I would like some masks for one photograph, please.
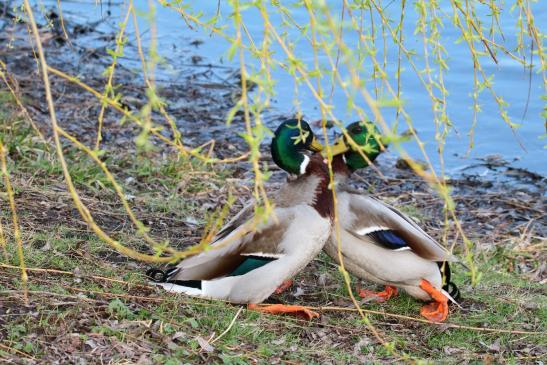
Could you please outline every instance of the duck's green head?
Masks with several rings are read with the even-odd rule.
[[[369,162],[374,161],[387,145],[387,141],[380,133],[378,129],[372,122],[353,122],[346,127],[347,133],[357,146],[359,146],[360,151],[350,144],[345,135],[339,138],[332,147],[332,152],[334,156],[343,154],[347,166],[352,171],[369,166]],[[362,153],[369,159],[363,158]]]
[[[305,153],[305,151],[311,151],[316,152],[320,151],[324,148],[316,139],[308,123],[300,119],[292,119],[284,122],[279,125],[272,140],[271,147],[272,158],[277,165],[289,173],[300,175],[305,172],[310,159]]]

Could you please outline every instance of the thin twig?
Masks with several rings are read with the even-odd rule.
[[[150,288],[150,286],[131,283],[126,281],[110,278],[102,276],[90,275],[84,275],[80,274],[79,277],[86,278],[90,278],[94,279],[98,281],[107,281],[122,284],[133,287]],[[76,276],[76,274],[72,272],[53,269],[35,268],[26,268],[27,271],[32,272],[44,272],[48,273],[68,275],[72,276]],[[18,269],[20,267],[6,264],[0,264],[0,268]]]
[[[440,326],[446,328],[451,328],[464,329],[485,332],[501,333],[522,334],[536,335],[539,334],[547,334],[547,332],[535,331],[511,330],[494,328],[469,326],[443,322],[442,323],[432,322],[425,319],[392,313],[365,309],[360,309],[367,314],[380,315],[424,323],[430,325]],[[319,306],[305,306],[306,309],[318,311],[351,312],[357,312],[358,310],[352,307]]]
[[[6,155],[7,152],[1,140],[0,142],[0,158],[1,170],[3,175],[5,187],[9,202],[11,212],[13,228],[13,233],[17,249],[17,254],[19,261],[19,268],[21,271],[21,281],[24,292],[25,304],[28,305],[28,296],[27,292],[28,288],[28,277],[25,265],[23,246],[15,202],[14,194],[11,183],[10,177],[7,166]]]
[[[0,343],[0,348],[2,348],[10,352],[13,352],[26,358],[32,360],[36,361],[37,359],[32,356],[25,353],[16,349]]]
[[[217,341],[221,338],[228,333],[233,326],[238,317],[242,311],[244,307],[240,307],[227,328],[217,337],[210,341],[209,341],[211,344]]]

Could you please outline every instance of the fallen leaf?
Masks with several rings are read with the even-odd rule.
[[[319,277],[318,280],[318,284],[322,286],[325,286],[327,281],[327,275],[326,273],[322,273]]]
[[[201,348],[202,349],[207,352],[212,352],[214,351],[214,347],[206,340],[202,337],[201,336],[197,336],[196,339]]]
[[[495,352],[499,352],[501,348],[500,345],[500,340],[498,337],[494,343],[488,346],[488,349],[491,351]]]
[[[281,337],[280,339],[271,341],[272,344],[276,345],[280,345],[284,343],[285,343],[286,339],[285,337]]]
[[[148,357],[146,354],[142,354],[139,358],[137,362],[136,361],[136,365],[148,365],[152,364],[152,362]]]
[[[371,343],[370,339],[366,337],[364,337],[360,339],[359,340],[354,346],[353,350],[353,354],[354,356],[358,356],[361,352],[361,350],[364,346],[365,347]]]
[[[178,332],[175,332],[171,338],[171,340],[175,341],[176,340],[182,337],[185,337],[186,335],[186,333],[180,331],[176,331]]]

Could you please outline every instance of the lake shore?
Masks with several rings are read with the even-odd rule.
[[[29,272],[30,304],[25,306],[13,244],[8,249],[10,260],[0,265],[0,340],[0,359],[21,363],[71,362],[96,363],[99,352],[104,362],[126,360],[146,364],[181,359],[195,363],[241,359],[248,362],[351,362],[395,360],[366,330],[355,313],[324,312],[318,323],[259,316],[227,304],[167,295],[147,285],[142,273],[148,265],[131,260],[105,245],[89,230],[74,207],[67,192],[51,142],[50,121],[42,82],[24,24],[15,23],[9,12],[0,18],[0,59],[6,64],[8,80],[46,141],[41,141],[3,83],[0,89],[0,116],[23,234],[28,267],[37,269]],[[465,268],[457,265],[453,270],[462,293],[461,309],[453,308],[448,322],[464,326],[529,331],[515,340],[515,334],[433,326],[387,315],[372,316],[373,324],[394,344],[417,357],[441,361],[468,360],[532,362],[546,354],[545,340],[537,332],[545,332],[546,262],[545,178],[527,170],[512,168],[506,161],[490,156],[448,181],[459,219],[473,245],[471,251],[484,277],[477,287],[471,287]],[[247,162],[209,166],[178,156],[175,150],[150,136],[154,149],[144,152],[134,144],[141,128],[122,119],[119,112],[108,107],[104,113],[102,157],[124,188],[127,198],[153,237],[184,249],[199,240],[208,215],[227,201],[228,193],[237,197],[230,214],[237,212],[251,196],[253,176]],[[157,80],[157,92],[166,102],[167,112],[174,117],[187,145],[193,148],[215,139],[214,158],[228,158],[245,152],[245,146],[237,132],[244,129],[238,114],[230,128],[225,125],[226,116],[240,90],[237,72],[215,65],[205,65],[197,62],[180,70],[178,80]],[[434,190],[389,151],[379,159],[377,166],[355,174],[353,184],[407,212],[438,241],[455,246],[455,254],[464,257],[463,241],[452,221],[444,228],[443,201]],[[114,35],[95,33],[91,24],[63,24],[71,40],[67,42],[58,22],[40,29],[49,65],[102,92],[106,80],[102,74],[112,61],[107,52]],[[100,169],[64,139],[65,150],[78,190],[98,224],[109,234],[133,248],[150,253],[150,248],[142,243]],[[84,144],[92,147],[97,137],[97,122],[101,108],[100,100],[73,82],[53,75],[51,85],[60,125]],[[334,263],[322,254],[297,278],[293,289],[271,300],[317,306],[352,307]],[[136,114],[146,103],[146,87],[138,72],[122,63],[116,67],[113,82],[121,96],[120,106]],[[387,305],[363,303],[367,308],[415,317],[420,304],[403,294]],[[264,145],[263,161],[273,173],[267,188],[275,192],[287,176],[273,165]],[[10,221],[8,203],[2,194],[2,222]],[[218,337],[236,317],[238,332]],[[152,117],[164,126],[164,137],[171,138],[171,131],[158,113]],[[287,116],[273,116],[271,122]],[[353,280],[359,286],[368,284]]]

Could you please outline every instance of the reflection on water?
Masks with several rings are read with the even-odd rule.
[[[541,114],[544,104],[540,97],[545,93],[541,75],[534,71],[530,81],[530,73],[507,55],[498,52],[498,65],[486,57],[482,57],[483,67],[487,75],[492,74],[496,92],[509,104],[507,111],[512,121],[521,124],[515,135],[499,116],[498,107],[487,90],[482,93],[479,101],[482,111],[479,115],[475,136],[475,146],[468,157],[480,157],[499,153],[505,160],[515,160],[514,166],[527,168],[543,175],[547,174],[545,159],[544,141],[539,138],[546,132]],[[469,143],[468,132],[472,123],[473,64],[465,42],[457,43],[460,33],[451,23],[442,28],[442,38],[448,53],[447,60],[449,70],[445,77],[445,85],[448,90],[448,113],[455,126],[447,138],[445,150],[445,164],[448,174],[460,171],[471,163],[466,157]],[[162,78],[175,80],[180,71],[181,65],[195,61],[205,64],[236,66],[235,62],[227,61],[226,54],[229,44],[222,39],[196,29],[189,29],[178,13],[158,5],[157,12],[159,52],[176,69],[160,66]],[[431,103],[428,93],[408,63],[403,59],[403,71],[401,75],[402,95],[405,107],[435,167],[439,169],[439,163]],[[94,1],[83,2],[62,1],[65,17],[85,22],[102,20],[96,28],[110,35],[117,22],[123,5],[103,2],[103,6],[95,5]],[[285,72],[278,68],[272,72],[276,82],[273,112],[287,115],[297,110],[294,105],[295,91],[293,79]],[[420,58],[423,48],[420,36],[414,35],[417,16],[411,6],[405,14],[404,36],[407,48],[414,48],[419,55],[413,59],[419,69],[424,69],[424,61]],[[297,89],[301,109],[308,120],[320,119],[320,113],[317,102],[306,86],[302,85]],[[515,15],[505,11],[500,18],[507,48],[513,50],[516,45]],[[335,88],[331,99],[336,116],[349,122],[356,118],[355,114],[346,110],[347,100],[343,92]],[[259,14],[250,9],[243,14],[250,33],[260,42],[263,27]],[[311,66],[313,62],[313,52],[307,41],[296,41],[295,54]],[[397,47],[387,47],[387,71],[393,86],[397,64]],[[202,10],[206,19],[217,12],[217,1],[200,1],[193,4],[194,10]],[[547,2],[533,3],[535,19],[545,19],[547,15]],[[301,8],[291,8],[293,19],[300,24],[306,24],[308,20],[306,11]],[[407,142],[404,146],[414,158],[424,159],[415,142]],[[222,4],[220,22],[231,23],[229,5]],[[147,22],[141,17],[140,26],[144,42],[148,42],[150,34]],[[386,11],[393,19],[398,19],[398,2],[391,2]],[[345,32],[344,39],[348,44],[357,44],[357,35],[353,32]],[[391,125],[395,118],[395,110],[383,109],[385,118]],[[136,7],[145,14],[148,8],[146,0],[135,0]],[[125,62],[129,64],[137,61],[136,55],[127,52]],[[282,50],[274,45],[273,49],[278,59],[283,59]],[[325,79],[323,85],[330,91],[329,79]],[[398,131],[408,129],[402,120]],[[340,8],[333,6],[333,14],[340,14]],[[319,61],[324,65],[328,65],[327,59],[323,57]],[[55,2],[47,0],[45,6],[54,6]],[[442,10],[450,16],[452,10],[447,8]],[[130,26],[128,32],[131,42],[133,32]],[[272,21],[280,24],[281,20],[273,16]],[[248,56],[249,67],[253,67],[253,60]],[[384,58],[380,52],[378,59]],[[507,10],[511,4],[505,4]]]

